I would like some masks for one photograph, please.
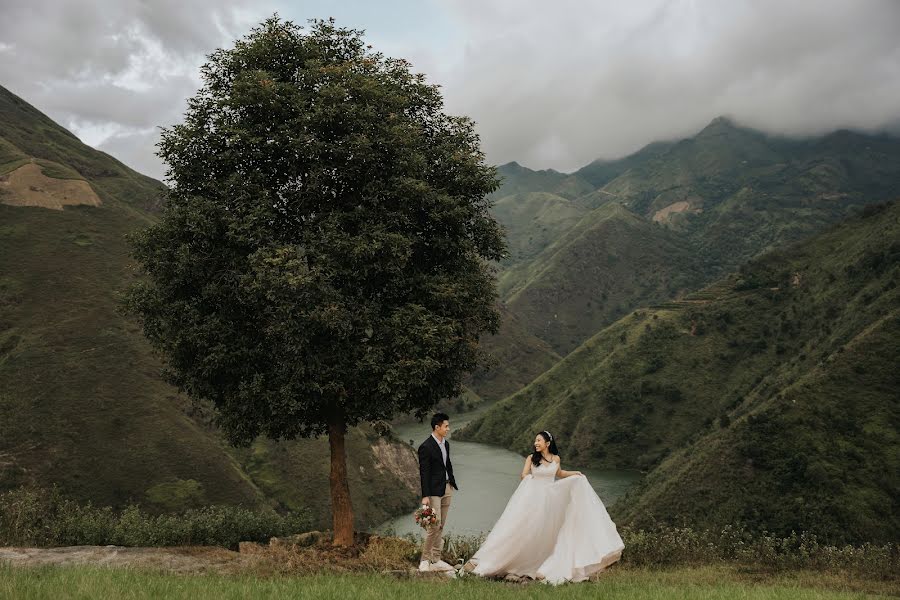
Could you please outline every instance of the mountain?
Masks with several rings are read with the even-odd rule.
[[[508,195],[495,200],[491,210],[493,215],[506,231],[509,257],[503,263],[506,267],[532,259],[580,221],[590,210],[586,207],[562,196],[548,192],[527,192]]]
[[[501,298],[526,331],[550,344],[554,351],[563,356],[613,320],[641,305],[677,297],[711,282],[755,256],[822,231],[863,205],[900,196],[900,138],[841,131],[811,139],[793,139],[771,136],[719,117],[695,136],[675,142],[658,142],[618,161],[596,161],[567,177],[554,171],[530,171],[516,164],[499,170],[513,181],[503,185],[495,198],[495,215],[508,231],[511,254],[500,275]],[[597,187],[581,196],[562,196],[558,190],[565,180],[583,182]]]
[[[25,484],[58,485],[67,495],[96,504],[118,506],[135,501],[153,510],[172,510],[206,504],[240,504],[261,509],[282,508],[309,509],[319,523],[328,523],[328,444],[324,439],[277,443],[262,439],[249,449],[228,448],[207,415],[160,378],[160,364],[134,322],[119,314],[116,294],[136,277],[124,235],[153,222],[165,189],[162,183],[138,174],[110,156],[89,147],[20,98],[0,86],[0,490]],[[353,430],[348,441],[350,483],[360,525],[374,524],[412,504],[418,484],[408,474],[416,458],[407,446],[377,435],[370,427]]]
[[[900,193],[900,137],[839,131],[810,139],[794,139],[767,135],[720,117],[712,122],[694,137],[682,140],[603,185],[602,190],[617,198],[636,213],[680,231],[694,243],[703,257],[720,268],[729,269],[766,250],[801,239],[846,216],[854,206],[893,199]]]
[[[524,192],[548,192],[569,199],[575,199],[592,191],[597,187],[575,174],[569,174],[561,173],[552,169],[537,171],[521,166],[516,161],[498,167],[498,174],[501,179],[501,185],[491,196],[497,198]]]
[[[480,347],[491,356],[491,362],[481,367],[471,376],[470,385],[486,402],[493,402],[503,398],[521,389],[536,377],[550,368],[561,359],[548,344],[525,330],[519,319],[503,305],[500,305],[501,323],[497,334],[483,336],[480,341]]]
[[[575,172],[573,175],[587,182],[596,189],[601,187],[610,181],[629,170],[637,168],[645,162],[666,153],[674,143],[663,141],[658,141],[647,145],[638,151],[621,159],[613,160],[596,160]]]
[[[667,299],[703,284],[703,271],[689,244],[677,235],[639,217],[620,204],[608,203],[590,212],[535,259],[508,269],[501,276],[499,287],[507,308],[521,320],[528,331],[546,342],[562,356],[583,342],[586,331],[596,331],[631,310],[635,305]]]
[[[518,393],[506,398],[457,434],[456,438],[489,442],[522,452],[541,428],[554,432],[565,463],[650,470],[646,480],[613,508],[621,522],[642,526],[661,521],[716,527],[739,523],[781,534],[807,530],[833,542],[895,541],[900,533],[900,380],[896,366],[900,347],[900,202],[872,207],[817,236],[754,259],[729,276],[685,298],[634,311],[603,329]]]

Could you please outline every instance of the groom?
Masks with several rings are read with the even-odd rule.
[[[450,431],[449,416],[443,413],[436,413],[431,420],[432,434],[418,447],[418,456],[422,493],[421,504],[431,506],[439,518],[438,526],[427,529],[419,567],[419,571],[454,571],[453,567],[441,559],[443,544],[442,534],[449,512],[452,490],[458,490],[454,476],[450,455],[449,443],[446,438]]]

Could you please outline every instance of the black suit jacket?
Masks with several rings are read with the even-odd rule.
[[[450,446],[448,440],[443,440],[446,446],[447,456],[446,469],[444,465],[441,449],[433,436],[429,436],[418,448],[418,456],[422,493],[422,497],[435,496],[444,496],[446,489],[446,485],[449,476],[449,483],[454,489],[458,490],[454,476],[450,455]]]

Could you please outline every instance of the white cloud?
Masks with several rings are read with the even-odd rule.
[[[273,4],[243,0],[83,0],[78,2],[35,0],[4,5],[0,28],[4,58],[0,63],[0,83],[91,144],[101,146],[127,164],[155,177],[162,177],[164,167],[154,155],[155,127],[179,121],[187,99],[199,86],[199,67],[208,53],[231,42],[274,11]]]
[[[447,1],[469,33],[466,51],[446,85],[449,107],[476,119],[488,157],[497,162],[516,160],[533,167],[572,170],[598,157],[618,157],[654,140],[690,135],[718,115],[729,115],[746,124],[771,131],[798,135],[819,133],[841,127],[876,129],[900,120],[900,3],[890,0],[795,0],[791,2],[760,0],[738,2],[659,0],[637,3],[607,2],[500,0],[487,4],[472,0]]]
[[[339,25],[366,28],[368,40],[388,55],[406,58],[443,88],[448,111],[475,118],[489,160],[499,163],[515,160],[536,168],[574,169],[596,158],[622,156],[653,140],[692,134],[717,115],[729,115],[748,125],[782,133],[811,134],[842,127],[875,129],[900,123],[900,3],[895,0],[730,0],[643,0],[639,2],[564,0],[398,0],[375,5],[361,1],[209,0],[36,0],[6,4],[0,22],[0,82],[66,127],[147,174],[161,178],[164,168],[153,153],[159,127],[180,121],[188,97],[200,86],[198,69],[210,51],[230,44],[275,11],[302,24],[307,17],[337,16]]]

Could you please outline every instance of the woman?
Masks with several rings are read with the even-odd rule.
[[[533,454],[526,458],[521,475],[522,480],[486,540],[464,568],[479,575],[490,576],[518,575],[530,577],[554,584],[570,581],[582,581],[620,559],[624,545],[602,502],[580,471],[562,471],[556,445],[550,432],[542,431],[535,437]]]

